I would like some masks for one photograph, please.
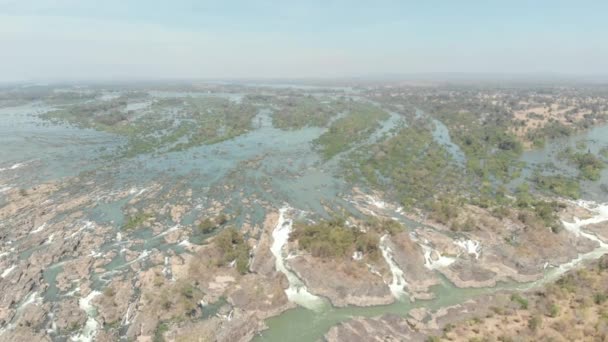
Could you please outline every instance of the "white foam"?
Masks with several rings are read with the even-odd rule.
[[[0,328],[0,336],[4,334],[5,332],[13,330],[17,325],[11,321],[16,321],[16,318],[20,317],[25,307],[31,304],[38,305],[42,304],[42,298],[38,294],[38,292],[33,292],[17,307],[15,315],[9,323]]]
[[[21,303],[17,309],[17,313],[19,314],[26,307],[30,304],[39,305],[42,303],[42,299],[38,294],[38,292],[33,292]]]
[[[46,222],[44,223],[37,228],[29,232],[31,233],[28,234],[33,234],[43,231],[47,224]]]
[[[154,236],[153,238],[156,238],[164,236],[171,232],[178,230],[180,227],[180,225],[178,224]]]
[[[386,204],[385,202],[374,197],[370,195],[366,195],[366,196],[368,199],[370,204],[371,204],[377,208],[382,209],[386,208]]]
[[[580,254],[574,259],[569,262],[560,265],[550,270],[546,276],[538,282],[534,283],[528,287],[547,282],[557,278],[575,267],[585,260],[594,260],[599,258],[606,253],[608,253],[608,245],[595,235],[584,231],[581,228],[587,225],[608,221],[608,203],[598,204],[594,202],[580,200],[573,203],[588,210],[596,215],[586,219],[580,219],[575,217],[573,222],[562,221],[564,228],[573,234],[578,237],[584,237],[593,241],[597,242],[599,246],[593,250],[584,254]]]
[[[150,251],[146,250],[143,250],[138,257],[132,260],[117,268],[118,269],[128,266],[134,263],[142,260],[146,258],[150,255]]]
[[[167,277],[171,275],[171,267],[169,261],[170,261],[168,256],[165,256],[164,259],[164,266],[162,272],[165,277]]]
[[[91,303],[96,296],[101,293],[98,291],[91,291],[88,296],[79,299],[79,307],[86,312],[88,318],[83,329],[79,333],[79,334],[71,337],[71,341],[88,342],[93,341],[97,333],[98,327],[98,323],[94,317],[96,313],[95,307]]]
[[[16,163],[9,167],[5,168],[0,168],[0,172],[11,170],[14,170],[21,167],[26,165],[26,163]]]
[[[133,198],[134,198],[144,193],[144,192],[148,190],[145,188],[140,189],[142,190],[138,190],[138,189],[134,187],[129,190],[129,194],[132,195],[134,194]]]
[[[392,281],[389,285],[390,290],[394,297],[398,299],[403,298],[406,294],[404,289],[407,284],[404,277],[404,273],[394,260],[393,257],[393,253],[390,247],[386,243],[388,237],[387,233],[381,237],[380,242],[380,246],[382,254],[392,274]]]
[[[82,231],[88,229],[92,228],[96,225],[93,222],[89,221],[84,221],[84,225],[75,232],[71,234],[71,237],[73,237],[75,236]]]
[[[191,244],[188,239],[186,239],[182,241],[177,245],[187,247],[192,246],[192,242]]]
[[[594,202],[588,201],[583,201],[581,200],[574,203],[590,211],[596,215],[589,218],[581,220],[574,216],[574,222],[570,223],[571,222],[562,221],[565,228],[577,236],[583,236],[594,241],[596,241],[601,244],[604,244],[597,236],[587,233],[581,230],[581,227],[592,224],[600,223],[608,220],[608,204],[598,204]]]
[[[51,322],[51,326],[50,328],[46,330],[48,334],[53,334],[57,332],[58,330],[58,328],[54,318],[54,313],[52,312],[51,311],[48,315],[49,318]]]
[[[475,240],[467,239],[461,239],[454,241],[454,244],[458,246],[462,249],[468,254],[472,254],[475,255],[475,259],[478,259],[480,255],[481,251],[481,246],[479,242]]]
[[[89,256],[94,257],[92,258],[97,258],[102,256],[102,253],[99,251],[97,251],[91,250]]]
[[[4,278],[8,276],[16,267],[16,265],[14,264],[9,267],[10,268],[5,269],[1,275],[0,274],[0,278]]]
[[[273,241],[271,247],[271,251],[275,258],[275,265],[276,269],[287,277],[289,285],[285,292],[289,300],[308,309],[315,310],[321,310],[325,304],[323,299],[310,293],[303,282],[290,270],[286,267],[283,249],[287,242],[292,229],[292,221],[285,218],[285,215],[290,208],[287,205],[279,210],[279,218],[276,226],[272,233]]]
[[[129,304],[126,312],[124,317],[123,318],[122,325],[125,326],[130,324],[130,320],[129,320],[131,313],[132,308],[136,303],[134,302]]]
[[[427,245],[419,243],[422,249],[423,249],[425,262],[425,268],[432,270],[440,268],[447,267],[453,263],[454,263],[456,259],[451,257],[442,256],[440,252]]]

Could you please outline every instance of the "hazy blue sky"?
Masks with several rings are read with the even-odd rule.
[[[575,74],[608,74],[608,1],[560,1],[556,0],[498,1],[381,1],[274,1],[234,0],[210,1],[110,0],[100,1],[78,0],[0,0],[0,81],[69,79],[158,78],[333,77],[438,72],[525,73],[551,72]]]

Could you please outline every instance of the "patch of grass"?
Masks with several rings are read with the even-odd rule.
[[[167,323],[162,322],[157,325],[157,326],[154,332],[153,341],[154,342],[163,342],[165,341],[164,334],[165,333],[169,330],[169,327]]]
[[[123,230],[132,230],[137,228],[144,224],[147,220],[153,217],[153,215],[146,213],[142,212],[132,216],[130,216],[127,221],[123,226]]]
[[[549,312],[549,316],[555,318],[559,313],[559,307],[554,303],[550,305]]]
[[[594,296],[594,303],[598,305],[600,305],[604,303],[608,298],[608,295],[604,293],[596,293]]]
[[[524,298],[520,295],[516,293],[511,295],[511,301],[518,303],[521,309],[527,310],[529,305],[528,300]]]
[[[537,331],[541,325],[542,323],[542,319],[540,316],[536,315],[535,315],[531,317],[528,322],[528,328],[533,331]]]

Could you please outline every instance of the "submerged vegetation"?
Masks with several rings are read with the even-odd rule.
[[[346,115],[335,120],[329,127],[328,131],[322,135],[314,142],[323,158],[330,159],[339,153],[347,150],[354,146],[354,144],[368,138],[372,132],[379,127],[379,122],[389,118],[389,114],[383,110],[375,106],[366,104],[357,103],[348,106],[348,110]]]
[[[42,333],[78,311],[81,317],[72,330],[83,330],[94,318],[100,325],[98,337],[136,339],[142,336],[180,340],[192,337],[229,340],[255,334],[266,318],[293,306],[290,290],[304,288],[337,304],[347,295],[349,304],[383,303],[396,297],[392,291],[407,282],[404,291],[416,298],[445,295],[431,285],[450,280],[457,286],[491,286],[496,282],[542,277],[546,268],[572,260],[591,244],[563,229],[559,214],[564,209],[554,196],[579,199],[600,175],[608,156],[591,138],[560,156],[573,167],[560,170],[549,162],[522,164],[524,150],[548,142],[547,150],[560,146],[546,139],[568,136],[588,123],[599,122],[604,106],[592,113],[597,97],[574,94],[567,90],[499,88],[448,85],[423,87],[365,85],[345,95],[345,90],[302,90],[224,85],[183,87],[177,96],[169,84],[160,91],[138,92],[93,91],[89,94],[46,95],[54,109],[41,116],[45,119],[108,133],[109,140],[119,140],[123,145],[115,150],[83,137],[71,142],[91,144],[97,163],[57,193],[19,183],[31,169],[45,167],[46,159],[34,159],[21,169],[12,157],[2,162],[0,197],[16,202],[2,208],[9,226],[25,227],[4,234],[13,244],[1,250],[6,290],[24,293],[7,308],[7,322],[23,330],[22,318],[29,316],[48,317],[30,310],[45,310],[54,315],[30,327]],[[507,310],[518,310],[522,331],[538,332],[561,321],[572,303],[552,299],[541,304],[529,294],[507,295]],[[289,243],[283,244],[289,220],[306,211],[301,217],[317,218],[325,212],[348,212],[348,219],[294,222]],[[89,304],[98,314],[80,311],[78,296],[95,289],[102,293]],[[406,230],[398,221],[359,216],[367,210],[378,215],[429,224]],[[32,305],[20,311],[33,285],[50,305]],[[597,287],[581,300],[606,306],[608,296]],[[575,290],[578,281],[595,281],[583,276],[558,282],[559,293]],[[295,210],[281,211],[286,226],[275,227],[277,207],[290,204]],[[307,324],[310,316],[291,311],[299,321],[290,323]],[[329,275],[318,270],[337,264],[343,268]],[[346,317],[336,304],[327,318]],[[62,312],[57,310],[54,300],[72,302]],[[457,325],[443,329],[448,337],[460,329]],[[361,282],[356,290],[341,274]],[[69,339],[76,331],[66,335],[58,329],[57,339]],[[544,159],[555,160],[555,155],[540,149]],[[101,254],[92,267],[90,250]],[[72,128],[45,126],[63,132],[77,131]],[[122,228],[112,222],[124,212]],[[307,264],[293,258],[298,248]],[[603,312],[591,311],[593,319],[605,316]],[[79,274],[63,271],[56,261]],[[124,185],[142,190],[119,191]],[[64,141],[43,137],[60,146]],[[96,158],[106,153],[113,161]],[[576,320],[588,314],[581,308]],[[64,248],[67,236],[74,243]],[[99,225],[80,224],[86,219]],[[322,293],[332,285],[337,291]]]
[[[306,127],[323,127],[327,126],[332,118],[346,109],[346,103],[344,99],[336,100],[326,97],[320,98],[310,95],[290,95],[285,97],[277,97],[272,103],[270,98],[268,104],[274,106],[272,117],[274,126],[278,128],[294,130]]]
[[[580,198],[580,185],[578,180],[572,179],[566,176],[560,175],[543,175],[536,173],[533,178],[533,181],[537,189],[564,197],[574,199]]]
[[[382,142],[369,146],[362,147],[353,152],[344,166],[351,179],[355,180],[360,179],[377,188],[394,192],[404,206],[410,207],[416,204],[423,204],[439,191],[452,187],[464,186],[464,184],[457,185],[458,169],[451,163],[449,154],[443,146],[434,141],[428,127],[428,123],[422,120],[411,121],[407,127],[400,128],[393,136]]]
[[[141,212],[129,217],[126,222],[123,226],[123,230],[127,231],[132,230],[133,230],[140,227],[146,222],[154,216],[148,213]]]
[[[575,151],[571,148],[567,148],[559,153],[559,157],[575,165],[579,171],[579,177],[586,180],[596,181],[600,179],[601,173],[605,166],[605,163],[598,157],[590,152],[583,152]]]
[[[117,154],[123,157],[134,157],[140,154],[159,152],[174,152],[205,144],[210,144],[233,138],[250,130],[253,118],[257,113],[257,109],[251,104],[239,103],[220,97],[195,97],[160,99],[143,97],[134,102],[130,97],[120,97],[112,100],[71,104],[41,115],[43,119],[70,124],[83,128],[90,128],[119,135],[126,138],[127,142]],[[129,110],[129,105],[140,105],[144,108],[137,111]]]

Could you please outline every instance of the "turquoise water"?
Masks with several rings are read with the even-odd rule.
[[[593,128],[587,131],[578,133],[568,137],[553,140],[547,143],[544,147],[524,152],[521,159],[526,164],[522,176],[524,179],[530,177],[536,168],[548,174],[557,173],[564,174],[572,177],[576,177],[578,173],[577,169],[569,163],[558,158],[558,153],[568,147],[577,150],[577,143],[584,142],[586,146],[582,151],[585,152],[589,151],[597,155],[601,148],[608,147],[608,125],[602,125]],[[581,197],[585,199],[601,202],[608,200],[608,193],[602,189],[602,185],[608,184],[608,167],[602,170],[600,179],[596,181],[590,181],[586,180],[581,182]],[[552,167],[545,167],[546,163],[552,165]]]
[[[452,305],[462,303],[469,299],[502,290],[512,290],[519,289],[525,285],[515,283],[501,284],[494,288],[463,289],[455,287],[445,280],[441,284],[436,286],[433,290],[436,298],[429,300],[420,300],[413,302],[407,301],[398,301],[389,305],[366,307],[358,307],[352,306],[341,308],[329,307],[321,312],[317,312],[300,307],[289,310],[280,315],[267,320],[268,330],[262,331],[254,340],[255,342],[270,341],[285,341],[286,336],[290,336],[288,341],[299,342],[319,341],[329,329],[339,323],[357,317],[376,317],[386,314],[394,314],[405,316],[414,308],[423,307],[433,310]]]
[[[252,224],[263,222],[266,210],[263,202],[276,209],[288,203],[295,208],[324,215],[324,205],[355,211],[346,199],[351,187],[338,174],[338,159],[322,162],[310,143],[326,131],[322,128],[307,128],[286,132],[274,127],[268,110],[261,110],[254,120],[254,129],[233,139],[215,144],[195,147],[179,152],[141,155],[131,159],[107,159],[107,155],[124,144],[124,139],[112,134],[48,123],[38,119],[37,115],[52,108],[42,103],[34,103],[23,106],[0,109],[0,170],[0,187],[28,187],[51,180],[66,181],[77,175],[81,178],[64,191],[70,195],[94,192],[98,195],[134,188],[138,190],[157,185],[161,187],[160,193],[193,191],[193,202],[200,206],[187,212],[180,222],[172,222],[168,216],[158,218],[166,228],[179,224],[190,225],[200,216],[201,210],[213,200],[227,202],[226,212],[235,215],[234,223],[240,226],[248,216]],[[334,308],[329,307],[319,313],[302,308],[292,309],[267,321],[269,328],[257,337],[256,341],[285,341],[285,335],[292,341],[314,341],[323,336],[331,326],[355,316],[371,317],[389,313],[404,315],[413,308],[423,306],[431,309],[456,303],[497,289],[458,289],[446,282],[434,289],[436,299],[427,301],[399,302],[387,306]],[[114,227],[100,252],[117,251],[116,256],[104,268],[109,273],[93,276],[93,289],[102,289],[112,272],[128,271],[128,263],[120,250],[126,246],[113,240],[125,222],[125,211],[134,195],[118,200],[103,197],[92,207],[83,209],[84,219]],[[534,168],[550,162],[573,175],[575,170],[556,159],[557,152],[566,146],[575,147],[578,141],[584,140],[593,153],[608,145],[608,126],[602,126],[568,138],[551,142],[543,149],[524,152],[522,160],[527,163],[522,180],[530,176]],[[133,244],[128,248],[141,254],[152,249],[185,253],[182,246],[165,243],[163,238],[148,229],[142,229],[122,238],[141,239],[141,243]],[[461,149],[451,141],[449,131],[443,123],[434,119],[434,140],[444,146],[458,163],[464,165],[466,159]],[[366,142],[375,142],[391,134],[392,130],[407,123],[405,117],[391,111],[390,116]],[[600,181],[583,183],[583,197],[601,201],[607,197],[599,185],[608,182],[608,170],[604,170]],[[61,295],[55,285],[55,278],[62,268],[56,265],[44,272],[44,278],[50,286],[44,295],[45,300],[52,300]],[[152,97],[210,96],[206,94],[170,92],[153,92]],[[147,198],[137,205],[162,204],[165,199]],[[240,101],[244,94],[222,93],[216,95]],[[23,259],[45,246],[18,251]],[[201,243],[209,236],[191,234],[189,241]],[[508,284],[497,288],[513,289],[521,285]],[[144,108],[144,104],[129,107],[135,111]],[[244,206],[243,199],[259,199]]]

